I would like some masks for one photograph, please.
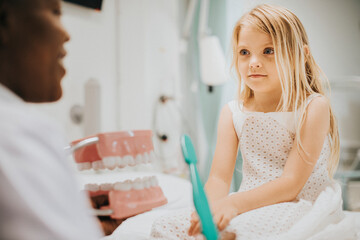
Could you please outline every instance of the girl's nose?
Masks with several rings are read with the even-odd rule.
[[[262,65],[258,58],[257,59],[254,55],[251,59],[249,64],[250,68],[254,69],[262,67]]]

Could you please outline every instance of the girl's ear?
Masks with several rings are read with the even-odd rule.
[[[310,54],[310,50],[308,46],[308,45],[305,44],[303,47],[303,49],[305,57],[305,62],[306,62],[308,57]]]

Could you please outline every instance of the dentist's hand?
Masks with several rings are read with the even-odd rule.
[[[102,229],[105,235],[109,235],[121,224],[124,219],[113,219],[108,216],[98,216],[98,219]],[[91,197],[91,203],[93,208],[100,209],[100,207],[109,205],[108,198],[109,197],[105,195],[101,195],[99,196]]]
[[[227,226],[232,219],[237,216],[237,214],[238,210],[229,197],[226,197],[213,202],[211,206],[214,222],[217,227],[219,231],[223,231]],[[193,212],[191,216],[191,221],[190,219],[191,224],[188,233],[190,236],[194,236],[200,233],[201,229],[200,228],[200,221],[198,216],[196,212]]]

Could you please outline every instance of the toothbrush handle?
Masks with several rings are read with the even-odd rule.
[[[112,209],[92,209],[93,215],[98,216],[110,216],[114,213]]]
[[[99,142],[99,138],[97,137],[92,137],[83,140],[71,146],[71,145],[68,146],[64,148],[65,151],[70,154],[78,150],[79,149],[89,145],[95,144],[95,143]]]
[[[189,166],[190,170],[190,174],[193,187],[193,198],[195,207],[197,211],[202,224],[203,232],[207,240],[216,240],[218,235],[218,233],[215,225],[214,224],[209,205],[207,200],[206,195],[203,189],[199,175],[196,167],[194,163],[190,163]]]

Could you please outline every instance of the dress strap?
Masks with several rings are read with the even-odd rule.
[[[233,113],[241,112],[242,110],[243,105],[241,101],[237,100],[233,100],[228,103],[228,104],[231,111]]]
[[[322,95],[318,93],[315,93],[311,94],[311,95],[307,97],[306,102],[306,108],[310,103],[311,101],[317,97],[321,97]]]

